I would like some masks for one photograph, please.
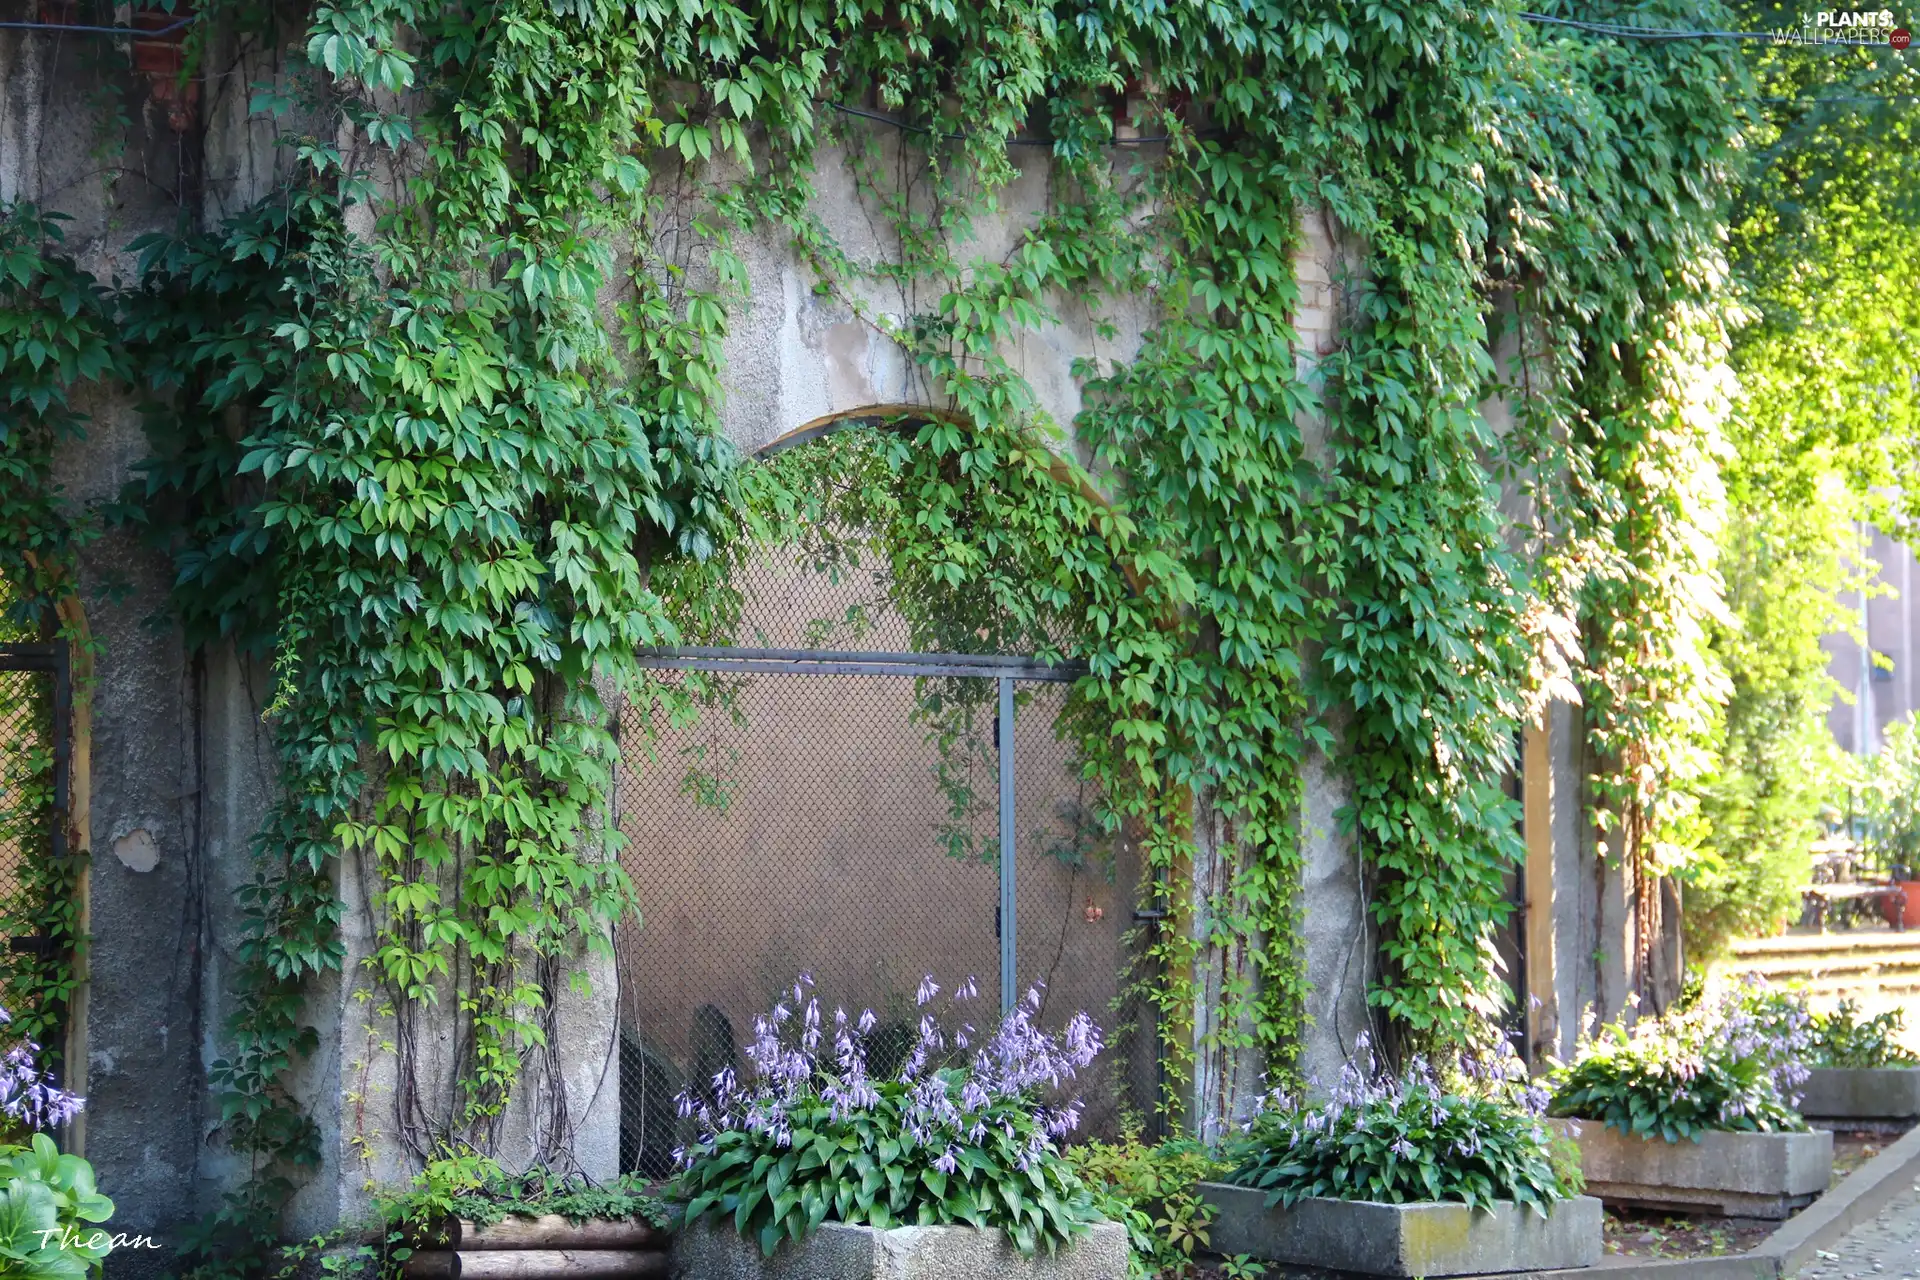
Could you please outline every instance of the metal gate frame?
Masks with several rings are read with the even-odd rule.
[[[1017,989],[1017,914],[1014,729],[1016,683],[1072,683],[1088,673],[1085,661],[1047,663],[1031,657],[942,653],[690,646],[645,648],[638,652],[638,665],[648,669],[710,672],[725,674],[850,675],[987,679],[997,681],[998,695],[995,741],[999,786],[999,904],[996,924],[1000,950],[1001,1007],[1003,1014],[1014,1007]]]

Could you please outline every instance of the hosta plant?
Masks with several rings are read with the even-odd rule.
[[[1751,973],[1727,998],[1727,1002],[1760,1023],[1765,1046],[1789,1046],[1788,1054],[1808,1066],[1850,1068],[1920,1067],[1920,1056],[1901,1045],[1905,1018],[1901,1009],[1891,1009],[1871,1018],[1861,1019],[1858,1004],[1850,999],[1840,1001],[1831,1013],[1812,1012],[1804,990],[1773,986]]]
[[[61,1153],[46,1134],[34,1134],[29,1145],[0,1146],[0,1275],[21,1280],[63,1280],[96,1274],[111,1248],[111,1238],[99,1225],[109,1220],[115,1208],[108,1198],[98,1194],[90,1165],[78,1156]]]
[[[1599,1121],[1628,1134],[1675,1142],[1711,1131],[1782,1132],[1806,1129],[1795,1109],[1798,1086],[1805,1080],[1811,1023],[1803,1008],[1754,982],[1719,999],[1641,1021],[1630,1031],[1616,1023],[1583,1037],[1576,1061],[1556,1074],[1549,1115]]]
[[[1418,1059],[1400,1076],[1379,1074],[1363,1036],[1357,1061],[1348,1064],[1329,1101],[1319,1105],[1301,1103],[1282,1092],[1270,1095],[1243,1137],[1228,1152],[1234,1163],[1227,1181],[1266,1192],[1267,1204],[1289,1206],[1311,1197],[1395,1203],[1450,1201],[1484,1209],[1501,1200],[1525,1205],[1544,1216],[1552,1202],[1577,1194],[1581,1186],[1576,1162],[1539,1115],[1545,1094],[1524,1082],[1524,1070],[1505,1061],[1487,1069],[1468,1061],[1459,1079],[1447,1084]]]
[[[63,1280],[97,1274],[112,1244],[109,1235],[98,1226],[111,1218],[113,1202],[98,1193],[90,1165],[82,1157],[60,1153],[50,1136],[33,1131],[63,1125],[81,1109],[82,1101],[42,1073],[37,1062],[38,1045],[20,1040],[0,1055],[0,1117],[13,1133],[32,1133],[25,1143],[0,1142],[0,1276],[25,1280]],[[0,1008],[0,1027],[11,1021],[5,1010]]]
[[[939,989],[929,978],[918,992],[922,1013],[913,1047],[895,1074],[882,1078],[870,1074],[862,1045],[876,1025],[871,1011],[851,1020],[843,1009],[826,1019],[804,976],[787,1000],[756,1021],[744,1080],[725,1070],[705,1089],[681,1096],[681,1113],[698,1117],[700,1138],[682,1152],[678,1186],[688,1223],[707,1218],[731,1224],[770,1255],[782,1240],[800,1240],[827,1221],[875,1226],[962,1224],[1002,1230],[1025,1255],[1065,1244],[1099,1218],[1090,1196],[1054,1143],[1078,1125],[1079,1104],[1053,1100],[1101,1049],[1099,1032],[1085,1014],[1077,1014],[1057,1037],[1035,1026],[1040,994],[1032,990],[983,1041],[965,1024],[948,1031],[929,1008]],[[955,1019],[975,993],[970,980],[954,994]]]
[[[1842,1000],[1832,1013],[1811,1015],[1811,1061],[1815,1066],[1846,1068],[1920,1068],[1920,1056],[1900,1043],[1904,1030],[1904,1015],[1901,1009],[1891,1009],[1863,1021],[1853,1000]]]

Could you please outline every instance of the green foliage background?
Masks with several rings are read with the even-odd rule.
[[[1713,765],[1701,782],[1702,814],[1686,840],[1695,853],[1687,885],[1689,953],[1709,959],[1731,935],[1769,933],[1792,918],[1809,871],[1808,845],[1830,822],[1846,815],[1848,774],[1823,723],[1835,691],[1820,638],[1858,627],[1858,606],[1844,599],[1871,575],[1855,521],[1895,530],[1911,517],[1912,487],[1898,488],[1920,468],[1920,386],[1913,377],[1910,355],[1920,331],[1920,298],[1895,284],[1920,211],[1920,164],[1914,153],[1920,64],[1884,48],[1757,46],[1752,52],[1756,92],[1747,132],[1748,177],[1735,191],[1730,244],[1742,320],[1730,355],[1744,394],[1730,424],[1731,451],[1724,469],[1733,514],[1720,542],[1730,613],[1712,627],[1712,649],[1732,680],[1731,698],[1712,743]],[[1802,15],[1784,6],[1756,3],[1740,8],[1746,29],[1798,28]]]
[[[378,934],[366,979],[372,1010],[405,1028],[431,1008],[461,1029],[458,1097],[432,1102],[402,1067],[398,1135],[420,1155],[488,1147],[527,1061],[551,1060],[551,1008],[584,939],[601,939],[632,897],[598,817],[616,761],[604,697],[663,698],[631,663],[636,646],[726,635],[737,566],[828,522],[869,530],[921,635],[969,634],[1089,662],[1065,721],[1112,828],[1132,825],[1177,917],[1150,957],[1195,1127],[1216,1126],[1246,1093],[1230,1064],[1255,1051],[1283,1071],[1304,1019],[1295,930],[1302,763],[1324,750],[1353,784],[1342,821],[1358,840],[1382,953],[1372,1001],[1398,1053],[1484,1039],[1505,995],[1490,954],[1519,840],[1505,783],[1517,731],[1553,692],[1583,695],[1604,854],[1630,869],[1649,947],[1659,878],[1740,828],[1782,830],[1793,757],[1778,732],[1816,701],[1803,615],[1764,626],[1781,564],[1830,564],[1827,520],[1779,555],[1759,545],[1785,411],[1730,415],[1727,237],[1799,236],[1838,271],[1867,232],[1837,211],[1872,204],[1828,175],[1821,219],[1732,203],[1759,79],[1726,43],[1600,39],[1454,0],[1289,5],[793,0],[677,6],[595,0],[323,3],[254,106],[277,121],[287,155],[273,192],[223,224],[143,239],[138,281],[116,300],[125,343],[86,357],[96,378],[116,359],[145,395],[154,456],[128,507],[178,567],[175,607],[195,643],[229,639],[273,655],[281,795],[258,836],[233,1015],[215,1071],[228,1138],[256,1173],[205,1243],[239,1271],[272,1235],[275,1209],[319,1151],[288,1074],[317,1042],[301,1011],[308,982],[343,963],[338,865],[367,870]],[[905,349],[930,412],[743,467],[719,433],[722,346],[746,281],[739,240],[784,238],[826,293]],[[1082,413],[1057,424],[1008,358],[1014,342],[1081,308],[1110,337],[1116,298],[1148,298],[1154,321],[1131,356],[1081,365]],[[1005,211],[1016,138],[1042,138],[1049,197],[998,258],[981,254],[975,225]],[[1296,265],[1307,217],[1336,229],[1329,349],[1304,347]],[[818,176],[842,164],[892,248],[865,258],[836,240],[813,200]],[[1723,22],[1724,13],[1648,3],[1619,16],[1674,27]],[[1821,280],[1793,282],[1848,326],[1869,303]],[[261,12],[213,7],[201,22],[285,37]],[[875,284],[919,300],[901,317],[869,304]],[[19,285],[76,277],[51,253]],[[8,301],[8,324],[42,323],[32,299]],[[1117,119],[1161,142],[1115,147]]]

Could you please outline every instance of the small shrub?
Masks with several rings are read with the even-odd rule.
[[[1576,1062],[1556,1074],[1549,1115],[1599,1121],[1629,1134],[1675,1142],[1711,1131],[1782,1132],[1807,1128],[1795,1110],[1797,1086],[1805,1080],[1810,1021],[1803,1004],[1754,980],[1722,999],[1640,1021],[1631,1033],[1616,1023],[1583,1040]]]
[[[698,1116],[702,1137],[682,1154],[678,1190],[687,1200],[685,1220],[724,1219],[770,1254],[783,1238],[798,1241],[827,1221],[886,1227],[961,1223],[1002,1230],[1025,1255],[1067,1243],[1099,1217],[1089,1193],[1054,1144],[1078,1124],[1079,1105],[1041,1100],[1086,1067],[1100,1049],[1099,1032],[1085,1014],[1077,1014],[1058,1038],[1034,1026],[1040,994],[1034,989],[976,1049],[970,1026],[946,1033],[931,1014],[923,1013],[913,1049],[893,1077],[871,1076],[860,1045],[876,1022],[870,1012],[855,1021],[837,1009],[828,1028],[803,976],[791,999],[756,1021],[756,1038],[745,1051],[751,1077],[738,1082],[726,1071],[713,1081],[716,1101],[711,1107],[683,1094],[682,1113]],[[923,1011],[939,990],[929,978],[918,995]],[[974,997],[971,979],[956,994],[956,1005]]]
[[[606,1184],[592,1184],[579,1174],[565,1175],[541,1167],[509,1175],[490,1157],[469,1152],[447,1152],[429,1161],[405,1192],[379,1199],[376,1206],[385,1223],[428,1229],[451,1217],[488,1226],[514,1215],[532,1217],[554,1213],[576,1223],[591,1219],[637,1219],[661,1227],[669,1226],[673,1216],[665,1201],[650,1193],[646,1180],[636,1175],[623,1175]]]
[[[1320,1106],[1300,1105],[1283,1094],[1272,1095],[1245,1135],[1228,1153],[1234,1164],[1227,1180],[1267,1192],[1267,1204],[1288,1206],[1311,1197],[1402,1203],[1449,1200],[1482,1209],[1502,1200],[1525,1205],[1544,1215],[1552,1202],[1579,1193],[1577,1165],[1539,1116],[1546,1096],[1524,1082],[1524,1069],[1507,1062],[1484,1072],[1473,1063],[1458,1087],[1448,1088],[1419,1059],[1400,1077],[1379,1076],[1363,1037],[1361,1064],[1349,1063],[1330,1101]]]
[[[1843,1000],[1832,1013],[1812,1015],[1812,1062],[1818,1066],[1852,1068],[1920,1067],[1920,1056],[1898,1042],[1905,1028],[1903,1012],[1897,1008],[1863,1021],[1859,1020],[1857,1005],[1851,1000]]]
[[[1132,1248],[1133,1275],[1158,1280],[1183,1280],[1198,1273],[1194,1254],[1207,1249],[1214,1210],[1199,1194],[1198,1183],[1223,1176],[1228,1166],[1203,1144],[1192,1139],[1175,1139],[1153,1146],[1143,1142],[1136,1131],[1128,1131],[1118,1142],[1091,1142],[1070,1147],[1066,1156],[1089,1190],[1100,1214],[1127,1227]]]

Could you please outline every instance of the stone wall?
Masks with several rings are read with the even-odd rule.
[[[87,1153],[119,1207],[115,1228],[171,1240],[248,1172],[222,1145],[205,1078],[222,1049],[229,959],[238,924],[234,890],[251,876],[249,840],[272,789],[272,753],[261,726],[267,673],[229,651],[190,656],[163,609],[172,571],[160,557],[117,530],[88,547],[83,558],[87,621],[104,645],[91,705],[92,948],[84,1076]],[[271,126],[245,116],[246,87],[261,69],[250,51],[213,48],[195,131],[176,132],[177,109],[137,74],[121,86],[131,129],[114,135],[90,104],[101,85],[84,56],[83,35],[0,31],[0,201],[28,199],[73,215],[67,244],[101,278],[132,274],[125,244],[143,231],[215,222],[265,190],[280,159]],[[747,453],[811,424],[883,406],[926,404],[929,393],[895,346],[848,305],[815,295],[807,270],[777,232],[738,244],[752,290],[725,343],[725,432]],[[295,1085],[324,1130],[323,1166],[296,1198],[290,1225],[298,1232],[319,1231],[362,1207],[367,1179],[398,1180],[409,1172],[394,1139],[392,1057],[369,1050],[392,1031],[355,993],[370,936],[357,869],[345,864],[340,887],[348,908],[348,971],[316,985],[310,1009],[322,1042]],[[1336,818],[1347,791],[1337,768],[1318,753],[1307,762],[1302,830],[1305,959],[1310,999],[1302,1065],[1331,1080],[1367,1023],[1373,953],[1358,854]],[[598,971],[592,997],[571,999],[559,1011],[562,1080],[582,1169],[602,1177],[614,1171],[618,1125],[615,984]],[[1151,314],[1147,299],[1121,299],[1099,318],[1075,307],[1007,353],[1053,421],[1068,424],[1080,408],[1073,361],[1128,358]],[[1590,935],[1599,908],[1580,820],[1577,710],[1555,712],[1554,925],[1561,954],[1584,957],[1603,944]],[[67,497],[82,506],[115,497],[145,449],[131,400],[99,394],[87,439],[59,460]],[[1337,335],[1339,281],[1363,256],[1320,215],[1308,214],[1298,259],[1302,372],[1310,375]],[[1047,204],[1049,173],[1039,152],[1023,152],[1021,174],[978,230],[977,255],[998,259]],[[828,151],[819,170],[820,215],[858,259],[892,252],[859,202],[842,158]],[[1562,966],[1552,993],[1562,1004],[1616,994],[1576,964]],[[873,290],[863,300],[878,315],[905,316],[925,300]],[[109,1268],[116,1277],[158,1273],[159,1256],[125,1252]],[[418,1025],[427,1071],[444,1058],[441,1027]],[[525,1116],[507,1126],[509,1151],[528,1148]],[[1323,423],[1302,423],[1311,450],[1325,437]]]

